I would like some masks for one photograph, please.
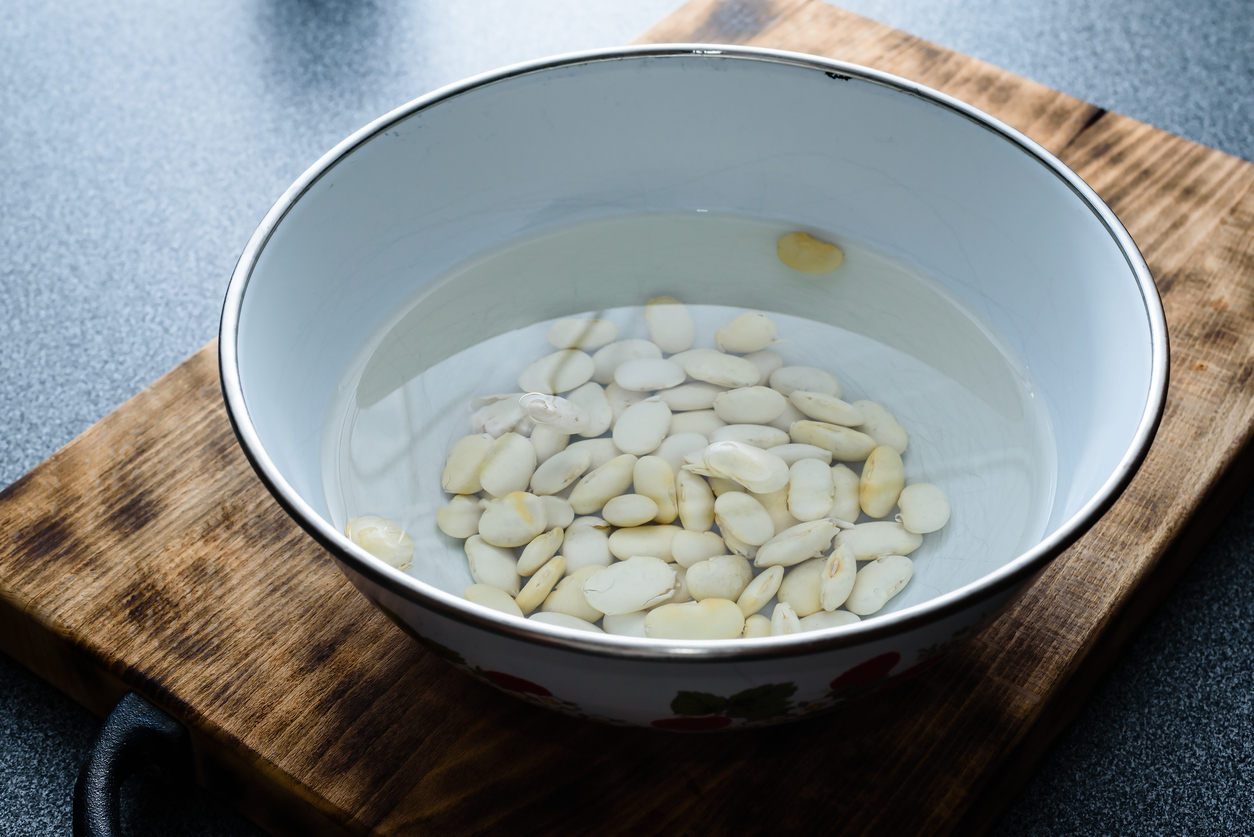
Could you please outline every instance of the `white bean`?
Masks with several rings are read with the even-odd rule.
[[[832,466],[831,471],[834,493],[834,504],[828,515],[829,519],[835,519],[855,523],[860,513],[859,491],[860,483],[860,477],[843,463]]]
[[[501,396],[494,396],[493,400],[473,412],[471,418],[472,429],[477,433],[486,433],[495,439],[507,432],[516,432],[527,437],[533,432],[534,422],[526,413],[519,400],[525,393],[518,393]]]
[[[389,519],[376,516],[360,516],[349,519],[344,532],[348,538],[373,556],[400,570],[410,569],[414,552],[414,542],[399,524]]]
[[[551,495],[540,496],[545,508],[547,525],[564,529],[574,521],[574,512],[568,501],[563,498]]]
[[[675,535],[682,530],[678,527],[671,525],[648,525],[615,530],[609,537],[608,548],[613,555],[622,560],[637,556],[648,556],[655,557],[667,562],[673,561],[672,542]]]
[[[479,534],[468,538],[464,545],[472,578],[478,583],[495,586],[514,596],[520,592],[521,580],[517,571],[517,561],[511,549],[490,545]]]
[[[658,505],[648,497],[638,494],[626,494],[612,498],[607,502],[602,510],[601,515],[606,521],[617,527],[635,527],[650,522],[658,512]]]
[[[856,623],[861,621],[860,617],[847,611],[838,611],[830,612],[822,610],[799,619],[802,632],[822,630]]]
[[[886,446],[877,446],[866,460],[861,475],[859,491],[859,501],[862,511],[872,518],[882,518],[888,515],[896,504],[904,485],[904,467],[900,455],[893,448]]]
[[[771,619],[771,636],[784,636],[796,634],[802,632],[798,616],[792,607],[784,602],[778,602],[774,608]]]
[[[591,357],[584,352],[574,349],[567,349],[558,351],[532,362],[523,372],[518,379],[519,388],[525,392],[536,392],[546,394],[557,394],[569,391],[584,384],[592,378],[595,366]]]
[[[512,492],[526,490],[536,467],[536,451],[528,438],[515,433],[506,433],[494,441],[484,460],[479,476],[482,489],[496,497],[502,497]]]
[[[885,606],[887,602],[903,589],[913,575],[913,563],[909,558],[899,555],[883,555],[866,564],[858,571],[852,591],[844,604],[846,609],[860,616],[866,616],[877,612]]]
[[[605,389],[605,394],[611,409],[611,429],[616,425],[623,412],[629,407],[641,402],[651,396],[646,392],[641,392],[625,390],[616,383],[612,381]]]
[[[708,438],[701,434],[688,432],[668,435],[653,454],[667,462],[673,472],[678,472],[684,463],[684,459],[687,455],[704,449],[709,443]],[[672,428],[676,417],[672,414]]]
[[[691,347],[695,336],[695,325],[692,317],[686,306],[673,297],[663,296],[649,300],[645,307],[644,317],[649,329],[652,342],[668,354],[685,351]]]
[[[531,392],[519,397],[519,404],[530,419],[538,425],[547,425],[568,434],[586,431],[591,427],[591,419],[588,411],[568,399],[553,395],[547,395],[537,392]]]
[[[486,505],[479,523],[479,535],[489,544],[500,547],[516,547],[526,545],[546,529],[545,509],[539,497],[529,493],[516,491]]]
[[[541,606],[541,610],[547,612],[561,613],[591,622],[596,622],[604,614],[588,603],[581,587],[587,578],[601,571],[603,567],[596,565],[588,565],[572,571],[568,560],[567,576],[559,581],[557,585],[545,599]]]
[[[830,451],[812,445],[789,443],[770,448],[771,453],[783,459],[787,465],[791,466],[802,459],[815,459],[827,464],[831,464],[832,456]]]
[[[503,613],[521,618],[524,614],[510,595],[499,588],[484,584],[473,584],[465,589],[463,595],[466,600]]]
[[[655,639],[705,640],[739,638],[744,629],[744,616],[734,602],[724,599],[707,599],[703,601],[663,605],[648,612],[645,619],[645,629],[647,637]]]
[[[776,370],[783,367],[785,361],[778,353],[768,349],[758,351],[743,355],[744,359],[749,361],[757,367],[760,375],[758,385],[764,386],[768,385],[770,375]]]
[[[836,548],[825,562],[820,597],[820,603],[825,611],[834,611],[845,603],[853,587],[857,572],[856,560],[852,551],[846,544]]]
[[[908,532],[900,523],[885,521],[858,524],[850,529],[842,529],[836,536],[834,543],[837,547],[845,545],[849,546],[857,561],[867,561],[883,555],[908,555],[922,545],[922,535]]]
[[[824,517],[831,511],[835,497],[830,467],[819,459],[801,459],[790,466],[787,505],[789,513],[800,521],[814,521]]]
[[[479,521],[483,511],[479,500],[463,495],[457,495],[452,498],[447,506],[440,508],[435,515],[438,528],[447,535],[455,538],[464,539],[478,533]]]
[[[768,423],[771,426],[788,432],[795,422],[805,420],[806,416],[798,410],[790,402],[786,402],[784,411],[780,417]]]
[[[748,561],[740,555],[722,555],[698,562],[687,568],[687,582],[689,594],[697,601],[712,598],[737,600],[753,579],[753,572]]]
[[[515,602],[524,615],[531,613],[536,607],[540,606],[563,577],[566,570],[566,562],[564,556],[556,555],[535,572],[515,598]]]
[[[652,556],[633,556],[591,575],[584,581],[582,589],[589,604],[606,614],[620,614],[643,610],[668,598],[674,590],[676,582],[676,572],[665,562]]]
[[[824,578],[824,567],[826,562],[825,558],[814,558],[797,565],[787,571],[777,594],[778,600],[791,606],[798,617],[803,617],[822,610],[820,599],[821,588]]]
[[[770,378],[770,386],[788,397],[793,391],[798,390],[823,393],[839,398],[842,393],[840,385],[835,378],[823,370],[812,367],[800,366],[786,366],[773,372]]]
[[[788,397],[790,402],[801,412],[810,418],[827,423],[850,427],[861,425],[865,420],[862,412],[852,405],[836,397],[822,393],[795,389]]]
[[[788,482],[789,470],[782,460],[766,451],[747,444],[733,441],[711,442],[703,452],[686,456],[684,468],[701,475],[729,479],[758,494],[769,493],[783,488]]]
[[[684,384],[663,390],[657,393],[658,397],[666,403],[674,412],[698,411],[711,409],[719,396],[730,391],[725,387],[698,381]]]
[[[482,490],[480,475],[485,461],[493,448],[494,438],[487,434],[476,434],[463,437],[452,448],[446,460],[441,482],[444,491],[456,494],[474,494]]]
[[[753,497],[761,503],[771,517],[774,528],[777,533],[782,532],[802,522],[790,513],[788,507],[788,500],[789,486],[777,491],[763,494],[752,493]]]
[[[604,631],[609,634],[644,638],[646,635],[644,625],[647,611],[636,611],[631,613],[607,615],[602,619],[602,626]]]
[[[763,615],[756,613],[747,617],[745,621],[745,626],[743,630],[742,637],[748,639],[769,637],[771,634],[771,620]]]
[[[551,457],[539,465],[532,476],[530,484],[532,491],[538,495],[549,495],[556,494],[572,484],[590,468],[592,457],[591,452],[585,449],[568,448]]]
[[[520,576],[529,576],[533,574],[553,558],[561,547],[565,536],[564,529],[555,525],[546,532],[534,538],[525,546],[517,564],[517,570]]]
[[[588,621],[559,612],[541,612],[533,614],[527,618],[533,621],[565,628],[596,633],[604,633],[602,629]]]
[[[943,491],[934,485],[927,483],[917,483],[905,487],[901,492],[898,502],[900,509],[899,521],[907,531],[920,534],[925,534],[939,530],[948,522],[951,512],[950,505]]]
[[[759,549],[758,546],[748,544],[740,540],[730,533],[725,532],[723,535],[723,540],[730,551],[735,554],[740,555],[750,560],[754,559]]]
[[[831,545],[839,530],[834,523],[826,519],[804,522],[779,533],[762,545],[755,558],[755,565],[759,567],[778,566],[792,566],[812,557],[819,555]]]
[[[685,357],[683,368],[688,375],[697,380],[732,388],[756,385],[761,374],[753,363],[736,356],[723,353],[713,349],[695,350]]]
[[[568,499],[574,511],[581,515],[588,515],[602,508],[607,501],[626,492],[631,483],[637,457],[628,452],[612,459],[604,465],[588,473],[577,482]]]
[[[680,469],[676,474],[676,493],[679,518],[684,529],[689,531],[700,532],[707,532],[713,526],[715,497],[708,483],[699,476],[687,470]]]
[[[876,446],[874,440],[865,434],[847,427],[808,420],[795,422],[790,429],[789,434],[794,443],[809,444],[831,451],[834,460],[843,461],[863,461]]]
[[[636,463],[633,470],[633,482],[635,493],[653,501],[656,509],[652,521],[663,524],[671,523],[676,519],[678,512],[675,477],[674,470],[666,460],[659,456],[642,456]]]
[[[717,498],[715,504],[715,521],[725,536],[729,534],[746,544],[759,546],[765,543],[774,536],[774,527],[770,516],[759,502],[747,493],[731,492]]]
[[[599,319],[580,319],[568,318],[559,320],[549,327],[547,338],[550,344],[559,349],[579,349],[591,351],[606,345],[617,339],[619,326],[610,321]]]
[[[624,362],[616,368],[614,382],[625,390],[632,391],[649,391],[679,386],[684,382],[686,375],[682,368],[666,359],[641,358]]]
[[[776,324],[766,315],[755,312],[747,312],[736,317],[729,323],[715,332],[715,344],[721,351],[742,354],[759,351],[776,342]]]
[[[577,432],[582,438],[591,438],[599,436],[609,429],[613,421],[614,414],[604,388],[596,382],[589,382],[568,393],[565,399],[585,410],[590,418],[587,427]]]
[[[772,566],[756,576],[744,589],[737,600],[737,604],[747,618],[761,610],[778,591],[785,572],[783,566]]]
[[[662,352],[658,346],[650,341],[639,339],[626,339],[611,343],[599,349],[592,357],[594,364],[593,380],[602,385],[613,383],[615,371],[620,364],[629,360],[644,358],[661,358]]]
[[[783,395],[769,387],[751,386],[726,391],[715,397],[713,407],[716,414],[730,425],[745,424],[765,424],[779,417],[783,412],[787,401]]]
[[[857,428],[874,439],[877,444],[892,447],[900,454],[904,454],[908,445],[909,435],[892,413],[878,403],[867,400],[854,401],[853,405],[863,414],[865,422]]]
[[[665,404],[655,398],[651,398],[626,408],[615,425],[612,435],[615,445],[626,453],[640,455],[652,453],[661,443],[668,432],[671,420],[671,411]]]
[[[577,570],[590,566],[608,566],[614,561],[607,545],[611,526],[600,518],[590,516],[576,518],[565,530],[561,552],[567,560],[567,575],[574,575]]]
[[[469,407],[472,412],[481,407],[490,405],[498,402],[517,398],[525,393],[520,392],[512,392],[508,393],[496,393],[472,398],[469,403]]]
[[[710,558],[727,554],[727,548],[721,536],[714,532],[681,530],[674,535],[671,545],[672,556],[675,562],[685,568]]]
[[[735,492],[745,493],[747,490],[744,486],[731,480],[717,477],[708,477],[707,481],[712,491],[715,498],[723,495],[724,493]]]
[[[590,468],[594,470],[601,467],[616,457],[620,456],[623,452],[619,450],[611,438],[601,438],[597,439],[588,439],[568,445],[567,450],[586,450],[592,455]]]
[[[665,599],[653,605],[655,607],[667,604],[680,603],[691,601],[692,597],[689,592],[686,581],[686,568],[673,563],[672,567],[676,574],[676,579],[675,588],[671,595]]]
[[[667,359],[683,368],[684,365],[689,357],[699,353],[707,351],[708,349],[700,348],[689,349],[673,354]]]
[[[754,446],[763,449],[767,449],[788,443],[790,437],[787,432],[766,425],[752,424],[730,424],[715,431],[709,437],[711,442],[733,441]]]
[[[670,433],[674,435],[695,433],[708,437],[727,424],[711,410],[698,410],[695,411],[673,413],[671,420]]]
[[[537,425],[533,430],[529,438],[536,452],[537,464],[542,464],[556,454],[566,449],[570,438],[569,434],[548,425]]]

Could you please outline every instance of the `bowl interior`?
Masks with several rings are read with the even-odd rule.
[[[1004,135],[960,111],[892,85],[782,60],[680,53],[562,63],[469,86],[385,121],[318,176],[281,217],[258,254],[240,304],[236,345],[240,385],[256,437],[275,470],[304,505],[338,529],[344,514],[375,513],[402,519],[420,544],[412,576],[456,596],[470,580],[457,545],[434,530],[439,470],[451,442],[468,432],[467,398],[511,389],[522,364],[544,352],[543,334],[518,337],[515,330],[583,311],[611,312],[665,293],[703,307],[706,339],[739,308],[768,311],[796,330],[818,322],[838,329],[780,348],[790,362],[830,368],[854,397],[884,401],[912,432],[907,477],[941,483],[953,500],[955,525],[926,544],[932,567],[918,561],[916,581],[893,605],[899,610],[972,583],[1066,525],[1116,472],[1145,420],[1154,367],[1150,308],[1118,237],[1068,180]],[[381,423],[410,429],[367,454],[364,467],[395,470],[379,497],[364,495],[338,507],[325,488],[328,417],[348,393]],[[789,271],[774,256],[774,235],[800,228],[841,242],[850,258],[834,280],[818,280]],[[719,270],[692,258],[692,241],[704,236],[727,257]],[[997,504],[1009,484],[1031,487],[1018,519]],[[857,355],[858,338],[870,338],[891,350],[876,359]],[[431,373],[424,401],[405,394],[404,383]],[[553,249],[545,244],[574,234],[582,244]],[[609,313],[630,327],[633,314]],[[483,256],[509,251],[511,262]]]

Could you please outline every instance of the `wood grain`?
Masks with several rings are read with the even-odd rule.
[[[1107,516],[982,633],[927,675],[841,714],[784,727],[725,736],[682,737],[603,727],[530,707],[456,673],[407,638],[349,586],[322,550],[289,521],[258,482],[231,435],[217,388],[215,345],[208,346],[0,494],[0,646],[8,653],[97,713],[105,713],[126,689],[136,690],[182,720],[192,732],[199,779],[274,834],[644,833],[826,833],[892,835],[978,834],[991,824],[1133,631],[1183,570],[1249,473],[1254,403],[1254,166],[813,0],[754,2],[696,0],[644,36],[647,41],[747,43],[827,55],[909,77],[988,110],[1057,153],[1110,203],[1144,251],[1162,293],[1172,339],[1172,380],[1164,423],[1143,469]]]

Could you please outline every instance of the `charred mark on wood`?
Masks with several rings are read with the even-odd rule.
[[[778,12],[771,3],[758,0],[732,0],[718,5],[704,22],[693,32],[690,43],[729,43],[745,41],[755,36],[778,17]]]
[[[330,663],[342,639],[337,637],[336,639],[330,639],[322,640],[306,647],[298,661],[298,674],[303,677],[313,673]]]
[[[1085,131],[1108,113],[1106,109],[1098,107],[1092,107],[1091,112],[1083,124],[1080,129],[1080,133]]]
[[[1235,346],[1238,340],[1237,335],[1228,329],[1222,326],[1216,326],[1206,330],[1202,337],[1202,343],[1220,347],[1231,347]]]
[[[0,503],[7,501],[14,501],[24,493],[30,485],[34,472],[28,472],[0,491]]]
[[[45,516],[29,526],[18,531],[14,538],[15,553],[23,553],[28,559],[49,558],[74,551],[76,546],[75,537],[66,522],[54,516]]]
[[[171,650],[181,662],[187,662],[202,663],[210,660],[217,656],[217,643],[209,634],[189,633],[181,633],[174,638],[170,645]]]
[[[147,488],[140,488],[121,504],[107,513],[106,522],[122,538],[130,537],[140,531],[158,517],[162,510],[162,503]]]
[[[129,621],[141,624],[149,624],[175,613],[174,604],[164,591],[149,578],[140,578],[131,584],[121,597],[120,602]]]
[[[225,427],[208,435],[201,447],[200,456],[204,457],[208,462],[221,467],[232,467],[238,465],[242,458],[242,452],[234,435]]]
[[[1247,361],[1242,367],[1236,378],[1236,384],[1240,387],[1244,388],[1254,376],[1254,361]]]

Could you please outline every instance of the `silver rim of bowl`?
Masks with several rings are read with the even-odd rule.
[[[1045,149],[1016,130],[950,96],[902,78],[844,62],[778,50],[702,44],[667,44],[578,52],[515,65],[473,77],[427,94],[377,119],[340,143],[309,168],[274,204],[248,242],[233,272],[224,303],[219,342],[220,376],[228,414],[243,450],[264,484],[295,521],[349,569],[394,594],[467,625],[534,644],[606,657],[668,662],[722,662],[804,655],[853,646],[902,634],[945,619],[994,598],[1025,581],[1084,534],[1117,499],[1144,459],[1164,411],[1169,359],[1167,329],[1160,299],[1147,265],[1127,230],[1099,197],[1079,177]],[[1133,442],[1096,495],[1051,535],[998,570],[970,584],[913,607],[843,627],[785,637],[729,641],[688,641],[654,640],[584,632],[508,617],[432,587],[375,559],[316,514],[282,476],[264,449],[251,421],[241,387],[236,346],[239,317],[250,276],[274,229],[306,190],[347,155],[394,124],[433,105],[484,86],[558,67],[595,62],[678,56],[770,62],[817,70],[845,80],[856,79],[889,87],[947,109],[1006,139],[1062,180],[1093,213],[1117,243],[1140,289],[1151,333],[1152,370],[1148,398]]]

